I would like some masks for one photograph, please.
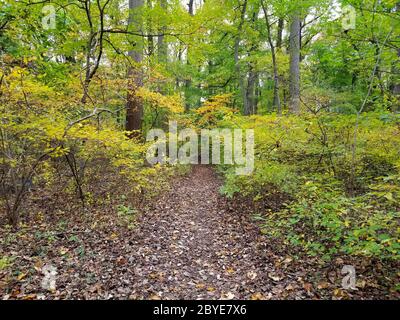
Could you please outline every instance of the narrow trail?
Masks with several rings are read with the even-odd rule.
[[[260,238],[259,231],[248,215],[230,212],[219,194],[220,182],[214,171],[208,166],[194,166],[191,173],[176,182],[171,191],[167,193],[140,219],[134,243],[138,247],[130,261],[135,261],[134,272],[140,280],[134,284],[132,295],[137,298],[188,299],[216,299],[271,298],[273,282],[270,277],[274,269],[270,263]]]
[[[193,166],[190,173],[182,177],[177,177],[168,191],[143,209],[132,229],[113,215],[103,212],[90,216],[75,215],[68,226],[60,226],[58,230],[48,229],[46,225],[36,223],[36,231],[16,237],[9,230],[8,243],[2,247],[18,254],[15,263],[23,276],[19,281],[11,271],[0,273],[0,297],[23,299],[33,297],[44,299],[225,299],[281,299],[288,298],[301,299],[307,297],[301,283],[305,271],[300,268],[289,270],[284,262],[289,258],[262,235],[245,204],[237,206],[238,200],[229,201],[218,193],[222,183],[210,166]],[[49,292],[41,288],[43,276],[40,268],[46,264],[54,265],[57,270],[57,291]],[[7,293],[4,288],[11,288]]]
[[[132,228],[118,218],[106,211],[95,212],[82,218],[81,214],[69,217],[69,225],[58,224],[58,229],[51,228],[56,224],[51,219],[48,224],[34,222],[36,232],[20,233],[17,238],[11,230],[0,229],[4,234],[4,239],[0,246],[0,257],[5,249],[15,255],[14,265],[18,267],[20,274],[17,279],[14,269],[0,270],[0,297],[22,299],[186,299],[298,299],[323,298],[382,297],[387,293],[373,281],[375,265],[367,263],[364,268],[359,267],[359,278],[375,286],[347,293],[340,289],[342,277],[340,270],[347,261],[337,259],[324,268],[311,258],[302,259],[286,250],[261,233],[256,222],[252,220],[249,204],[236,199],[229,201],[218,193],[222,183],[210,166],[192,166],[192,171],[185,176],[176,178],[169,190],[142,210]],[[41,288],[43,277],[41,269],[47,263],[57,268],[57,290],[50,292]]]

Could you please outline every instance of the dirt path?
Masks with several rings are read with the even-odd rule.
[[[298,259],[296,254],[285,252],[269,238],[262,235],[256,223],[251,220],[251,210],[247,209],[248,204],[237,199],[229,201],[219,195],[220,181],[210,166],[193,166],[192,171],[184,177],[177,177],[168,191],[140,214],[135,227],[131,228],[113,214],[103,210],[59,217],[57,224],[52,220],[58,216],[53,213],[32,221],[28,229],[23,228],[16,234],[9,228],[0,229],[0,257],[9,255],[13,257],[8,268],[0,269],[0,299],[254,299],[340,299],[374,297],[383,298],[387,295],[384,282],[379,283],[385,274],[378,276],[373,264],[357,265],[358,277],[362,285],[359,290],[346,292],[341,289],[341,267],[349,261],[340,258],[325,266],[318,264],[317,258]],[[57,269],[57,289],[51,293],[40,286],[43,279],[42,267],[49,264]],[[65,203],[67,214],[74,211]]]
[[[177,182],[171,191],[159,200],[153,209],[142,217],[134,245],[138,248],[131,260],[135,261],[134,271],[140,280],[134,284],[132,295],[139,298],[188,299],[203,299],[271,297],[273,282],[271,278],[274,268],[269,263],[262,249],[262,242],[258,243],[259,231],[244,215],[229,213],[219,194],[220,183],[212,169],[206,166],[194,166],[191,173]]]
[[[230,202],[219,195],[221,183],[212,168],[207,166],[193,166],[192,171],[184,177],[177,177],[169,191],[141,212],[134,227],[130,228],[108,211],[62,216],[56,224],[54,213],[46,215],[48,220],[33,221],[29,228],[21,230],[17,235],[8,229],[4,229],[0,249],[0,255],[13,255],[13,261],[9,268],[0,270],[0,298],[9,299],[199,299],[254,299],[285,298],[289,292],[292,298],[304,298],[304,290],[293,290],[299,287],[298,276],[289,273],[280,266],[275,266],[286,258],[275,253],[276,249],[267,248],[265,240],[249,213],[231,206],[236,201]],[[57,290],[52,292],[44,290],[41,285],[43,278],[42,267],[49,264],[57,269]],[[287,290],[288,283],[293,283],[292,289]],[[67,212],[73,212],[66,203]]]

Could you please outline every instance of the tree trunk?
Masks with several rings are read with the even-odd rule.
[[[247,104],[246,102],[247,110],[245,110],[245,115],[249,115],[254,113],[254,102],[255,98],[254,97],[255,93],[255,89],[256,73],[253,67],[250,68],[249,74],[248,83],[246,91],[246,96]]]
[[[400,83],[398,82],[393,84],[393,94],[399,97],[400,99]],[[398,59],[396,64],[398,64],[400,61],[400,47],[397,51]],[[400,71],[400,69],[396,67],[394,69],[394,73],[398,74]]]
[[[153,33],[152,22],[151,17],[148,17],[147,22],[147,30],[148,34],[147,38],[148,42],[148,56],[152,56],[154,53],[154,45],[155,47],[154,40],[154,36],[152,35]],[[154,8],[153,7],[152,0],[147,0],[146,3],[147,7],[150,9]]]
[[[241,73],[239,61],[239,46],[241,38],[241,32],[243,27],[245,14],[246,13],[247,5],[247,0],[244,0],[242,7],[239,25],[238,28],[238,33],[235,40],[234,52],[235,68],[236,75],[238,79],[239,83],[240,90],[242,94],[243,98],[243,108],[245,115],[248,109],[248,104],[246,92],[245,87],[245,80]]]
[[[126,130],[132,132],[131,136],[137,136],[139,133],[131,131],[141,130],[142,126],[143,110],[143,103],[136,93],[138,88],[143,87],[143,73],[140,65],[143,58],[142,46],[141,41],[137,41],[134,49],[130,50],[128,54],[136,65],[130,66],[128,73],[128,89],[127,100],[126,123]],[[143,6],[143,0],[129,0],[129,9],[131,10],[129,18],[129,26],[133,26],[137,29],[139,29],[141,25],[141,19],[140,14],[135,14],[133,10]]]
[[[273,101],[273,107],[276,108],[278,114],[281,115],[282,111],[281,109],[281,105],[279,93],[279,77],[277,61],[276,56],[276,52],[271,33],[271,26],[269,20],[268,12],[266,7],[265,6],[264,1],[261,2],[266,22],[267,32],[268,43],[269,43],[271,51],[273,68],[274,82],[274,88],[273,92],[274,96]],[[277,43],[280,42],[279,46],[280,44],[281,46],[282,38],[282,30],[280,30],[280,40],[278,35],[278,39]],[[279,27],[282,29],[283,25],[279,25],[281,26],[278,26],[278,34],[279,32]]]
[[[283,40],[283,34],[284,24],[284,20],[283,18],[279,18],[278,23],[277,38],[276,45],[276,49],[279,50],[281,49]]]
[[[258,110],[258,104],[260,92],[259,79],[259,72],[256,72],[255,81],[254,99],[253,104],[253,114],[257,114]]]
[[[400,72],[400,68],[398,67],[400,63],[400,48],[398,48],[397,51],[397,56],[399,58],[395,62],[392,69],[394,74],[395,79],[397,78],[394,82],[392,86],[392,94],[397,97],[398,101],[398,103],[394,110],[391,111],[397,111],[399,110],[400,98],[400,82],[398,81],[398,75]],[[396,12],[399,13],[400,13],[400,3],[399,1],[396,5]]]
[[[167,62],[167,58],[168,52],[167,45],[164,40],[164,37],[163,32],[164,34],[166,30],[166,26],[164,25],[161,27],[160,34],[157,39],[158,53],[158,59],[159,63],[163,63]],[[167,0],[160,0],[160,4],[161,8],[165,11],[167,7]]]
[[[290,29],[290,64],[289,87],[289,112],[293,114],[300,114],[300,33],[301,23],[300,16],[298,12],[293,14]]]
[[[188,12],[190,16],[193,16],[194,14],[194,0],[189,0],[188,7]],[[188,95],[192,82],[190,78],[187,78],[185,81],[185,89],[186,95]],[[187,55],[187,63],[188,67],[190,65],[189,54],[189,50],[190,46],[188,44],[186,53]],[[188,100],[186,96],[185,111],[189,111],[190,107],[190,102],[189,104]]]

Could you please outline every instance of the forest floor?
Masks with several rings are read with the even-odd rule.
[[[378,279],[385,278],[384,271],[380,272],[376,264],[369,261],[357,264],[359,290],[342,290],[340,269],[348,262],[339,258],[327,265],[321,265],[317,258],[301,259],[299,255],[286,252],[270,241],[262,234],[246,203],[235,203],[222,197],[219,192],[222,182],[210,166],[194,166],[188,175],[176,178],[170,190],[148,205],[138,216],[134,228],[118,223],[118,219],[104,213],[77,217],[68,224],[62,219],[53,227],[55,222],[44,220],[26,227],[29,233],[22,230],[16,235],[0,226],[1,241],[0,256],[11,256],[9,268],[0,268],[0,299],[68,299],[72,298],[95,299],[313,299],[389,298],[388,288]],[[47,292],[41,288],[42,268],[46,263],[57,267],[57,289],[53,292]]]

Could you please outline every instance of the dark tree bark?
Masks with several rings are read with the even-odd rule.
[[[253,114],[257,114],[258,110],[258,103],[260,95],[259,75],[259,72],[256,72],[255,83],[254,95],[253,110]]]
[[[279,18],[278,23],[277,35],[276,48],[277,50],[281,49],[283,40],[283,34],[284,24],[284,20],[283,18]]]
[[[270,46],[272,58],[273,67],[274,83],[274,92],[273,105],[276,109],[278,114],[280,115],[282,113],[279,92],[279,77],[277,61],[276,56],[276,52],[271,33],[271,26],[269,20],[268,12],[263,0],[261,2],[266,22],[268,42]],[[281,40],[283,39],[280,39],[280,46],[281,44]]]
[[[88,38],[86,50],[85,78],[83,82],[83,95],[81,101],[84,105],[89,97],[89,88],[90,84],[98,69],[103,54],[104,34],[105,33],[104,26],[105,10],[110,1],[111,0],[107,0],[102,6],[99,0],[97,0],[96,3],[99,11],[100,21],[99,31],[95,32],[91,10],[91,1],[84,1],[83,6],[90,28],[90,32]],[[94,63],[90,62],[94,59]]]
[[[397,51],[397,62],[396,60],[393,66],[393,72],[395,77],[397,77],[397,81],[394,81],[393,85],[392,86],[392,94],[396,96],[398,100],[399,103],[398,104],[396,107],[397,110],[393,110],[393,111],[397,111],[399,110],[400,100],[400,82],[398,81],[400,70],[400,66],[399,68],[400,62],[400,48],[398,48]],[[396,12],[399,13],[400,13],[400,2],[398,2],[396,6]],[[400,39],[400,35],[398,38]]]
[[[248,82],[246,92],[246,98],[247,102],[246,104],[248,108],[249,109],[245,110],[245,115],[249,115],[254,113],[255,92],[256,78],[256,72],[254,71],[254,67],[251,66],[250,69],[248,78]]]
[[[158,53],[158,61],[161,63],[167,62],[168,51],[167,46],[167,45],[164,40],[164,37],[163,32],[164,34],[166,30],[166,26],[164,25],[161,27],[160,34],[157,39]],[[167,0],[160,0],[160,5],[163,10],[166,10],[167,8]]]
[[[299,13],[295,12],[292,16],[290,30],[290,59],[289,92],[289,112],[293,114],[300,114],[300,40],[301,22]]]
[[[129,69],[128,74],[128,89],[127,100],[126,123],[126,130],[132,132],[131,136],[137,136],[138,133],[131,131],[136,131],[141,130],[142,126],[143,110],[143,103],[136,93],[138,88],[143,87],[143,74],[140,65],[143,58],[142,46],[139,40],[136,44],[134,49],[130,50],[128,54],[132,59],[134,63]],[[129,26],[133,26],[138,30],[141,26],[141,18],[139,14],[134,14],[134,10],[142,6],[143,6],[143,0],[129,0],[129,9],[131,10],[129,20]]]
[[[147,35],[148,43],[148,56],[152,56],[154,53],[154,49],[155,45],[154,42],[154,38],[152,30],[152,21],[150,16],[147,21],[148,37]],[[153,5],[152,0],[147,0],[146,3],[147,7],[151,9],[153,8]]]
[[[399,97],[400,99],[400,83],[398,82],[393,84],[393,94]],[[398,59],[396,64],[400,64],[400,47],[397,51]],[[400,69],[395,66],[394,71],[395,75],[396,74],[400,73]]]
[[[253,62],[248,63],[249,68],[248,75],[247,87],[245,91],[246,93],[244,97],[244,115],[250,115],[255,113],[255,105],[256,99],[255,97],[256,93],[257,79],[257,72],[256,67]],[[258,16],[259,10],[259,6],[255,5],[252,9],[253,12],[252,17],[252,22],[255,27]],[[258,49],[258,44],[253,44],[249,50],[248,54],[250,57],[252,53]]]
[[[188,7],[188,12],[190,16],[193,16],[194,14],[194,0],[189,0]],[[192,83],[191,79],[189,78],[188,77],[185,81],[185,91],[187,95],[191,87]],[[190,65],[190,61],[189,56],[190,47],[188,44],[187,49],[187,53],[186,51],[187,58],[186,62],[188,66]],[[188,99],[186,99],[185,107],[185,111],[189,111],[190,107],[190,102],[189,104]]]
[[[235,40],[234,52],[235,68],[236,75],[238,79],[240,88],[243,98],[243,107],[245,116],[249,109],[246,91],[245,86],[245,80],[241,73],[239,61],[239,46],[241,38],[241,32],[243,27],[245,15],[247,7],[247,0],[244,0],[244,2],[241,7],[242,7],[240,14],[240,19],[238,29],[238,33]]]
[[[189,0],[188,7],[188,12],[192,17],[194,14],[194,0]]]

